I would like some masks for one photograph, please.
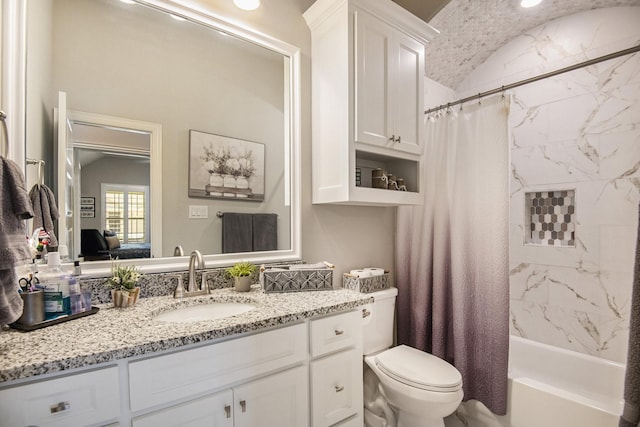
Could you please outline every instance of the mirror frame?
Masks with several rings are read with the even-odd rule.
[[[263,47],[289,58],[288,77],[288,88],[289,110],[284,119],[290,128],[285,134],[285,177],[284,182],[285,200],[291,208],[291,248],[283,250],[222,254],[203,254],[207,268],[226,267],[242,259],[256,264],[301,260],[301,99],[300,68],[301,54],[299,48],[248,27],[240,23],[233,22],[208,10],[204,6],[192,4],[187,5],[178,0],[135,0],[137,3],[179,16]],[[9,141],[21,141],[22,144],[9,144],[8,157],[24,168],[26,144],[26,0],[2,0],[2,106],[8,115]],[[125,265],[136,264],[144,274],[187,270],[190,256],[126,260],[119,261]],[[83,274],[89,277],[105,277],[111,274],[111,261],[93,261],[82,264]]]

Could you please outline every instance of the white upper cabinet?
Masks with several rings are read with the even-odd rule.
[[[366,205],[421,205],[423,198],[421,183],[424,140],[423,119],[423,85],[425,61],[425,45],[437,32],[427,24],[390,0],[318,0],[303,14],[312,34],[312,203],[332,203]],[[386,189],[374,184],[371,173],[378,168],[404,182],[405,187]]]
[[[356,100],[355,141],[380,146],[421,155],[423,144],[422,118],[423,112],[424,45],[403,33],[394,30],[383,22],[362,11],[355,10],[356,40],[355,92]]]

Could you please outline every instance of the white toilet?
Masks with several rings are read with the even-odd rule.
[[[403,345],[392,348],[395,304],[397,289],[392,288],[370,294],[374,297],[374,303],[367,305],[363,312],[364,387],[364,417],[366,427],[444,427],[444,418],[454,412],[463,399],[462,378],[460,372],[454,367],[445,361],[425,352]]]

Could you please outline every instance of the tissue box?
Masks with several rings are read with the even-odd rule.
[[[343,274],[343,288],[352,290],[363,293],[369,293],[391,288],[391,281],[389,277],[389,272],[385,270],[384,274],[375,276],[361,278],[347,273]]]
[[[289,269],[289,265],[264,269],[260,273],[260,283],[262,288],[265,293],[278,292],[297,292],[308,291],[329,290],[333,290],[333,267],[309,269]]]

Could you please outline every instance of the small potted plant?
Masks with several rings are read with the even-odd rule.
[[[111,287],[112,298],[114,307],[126,307],[134,305],[138,298],[140,290],[138,283],[139,280],[142,275],[136,266],[132,265],[124,266],[115,263],[115,260],[112,264],[112,275],[107,281],[107,286]]]
[[[256,271],[256,266],[246,261],[242,261],[237,263],[231,267],[227,269],[227,273],[234,278],[235,290],[241,292],[246,292],[250,290],[251,284],[251,278],[252,274]]]

